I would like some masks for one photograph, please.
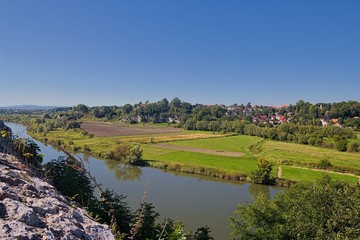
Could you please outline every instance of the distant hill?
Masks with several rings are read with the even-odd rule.
[[[15,105],[13,106],[9,106],[1,107],[0,105],[0,109],[11,110],[46,110],[58,108],[63,108],[59,106],[46,106],[30,105]]]

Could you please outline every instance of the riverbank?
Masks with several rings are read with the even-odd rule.
[[[360,163],[358,159],[360,155],[355,153],[343,153],[332,150],[297,144],[268,141],[264,144],[261,138],[241,135],[235,136],[230,134],[224,135],[198,131],[186,131],[179,133],[174,133],[149,135],[98,137],[79,129],[62,130],[58,129],[47,133],[44,137],[41,133],[30,132],[33,137],[38,140],[54,146],[59,146],[71,152],[81,152],[101,159],[111,159],[111,151],[122,144],[139,144],[143,150],[143,157],[146,164],[152,167],[170,170],[220,178],[237,181],[246,181],[251,172],[256,169],[256,161],[260,156],[270,160],[274,166],[284,161],[282,178],[275,182],[281,186],[288,186],[291,181],[314,181],[320,178],[325,174],[329,174],[334,179],[339,179],[349,182],[358,182],[358,177],[342,173],[330,172],[323,170],[308,168],[298,168],[298,165],[312,163],[314,165],[322,159],[332,157],[336,163],[347,167],[351,164],[356,167]],[[201,152],[186,151],[182,149],[176,149],[162,148],[158,143],[164,143],[168,145],[194,147],[206,150],[217,151],[227,151],[236,152],[242,155],[237,157],[223,156]],[[275,166],[272,172],[273,179],[277,178],[277,171]]]
[[[126,200],[134,211],[139,208],[139,204],[143,198],[144,186],[148,185],[148,202],[153,203],[160,215],[159,221],[166,217],[183,222],[185,225],[185,231],[195,231],[198,227],[206,225],[210,227],[212,235],[216,239],[230,239],[229,219],[239,203],[251,203],[260,194],[269,198],[273,198],[277,192],[284,190],[276,187],[237,181],[227,181],[220,178],[207,177],[194,174],[188,174],[156,168],[124,165],[116,161],[94,158],[88,155],[79,154],[89,168],[92,174],[103,187],[111,189],[116,193],[126,195]],[[13,123],[5,123],[12,128],[14,134],[16,135],[34,140],[40,147],[41,153],[44,154],[44,162],[48,162],[52,159],[65,154],[49,146],[46,146],[32,138],[28,134],[25,126]]]

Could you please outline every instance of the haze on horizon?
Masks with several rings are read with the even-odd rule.
[[[359,1],[207,1],[73,1],[67,0],[59,2],[45,1],[14,1],[0,1],[0,71],[1,97],[0,106],[7,106],[27,104],[54,106],[71,106],[81,103],[91,106],[131,104],[148,101],[152,102],[166,98],[170,101],[174,96],[191,103],[216,104],[250,103],[262,105],[294,104],[301,99],[314,103],[360,100],[360,30]]]

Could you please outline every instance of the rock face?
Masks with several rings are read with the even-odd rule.
[[[0,152],[10,152],[12,148],[12,143],[11,139],[12,133],[10,128],[6,126],[2,120],[0,120]]]
[[[30,176],[26,171],[22,170],[23,166],[12,156],[0,153],[0,240],[10,239],[33,240],[40,239],[44,240],[57,239],[71,240],[76,239],[112,240],[114,237],[109,229],[107,225],[99,224],[89,217],[85,210],[72,205],[71,201],[61,194],[50,184],[36,177]]]

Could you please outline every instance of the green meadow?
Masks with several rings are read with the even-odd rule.
[[[207,175],[212,175],[212,172],[217,172],[216,176],[233,175],[244,175],[248,176],[252,171],[256,169],[257,158],[262,157],[273,163],[273,168],[272,175],[277,176],[277,167],[280,163],[282,167],[282,177],[286,179],[300,181],[311,181],[319,178],[326,173],[330,175],[335,179],[340,179],[350,182],[354,182],[358,181],[358,177],[339,173],[331,173],[315,169],[294,167],[293,165],[317,164],[321,160],[325,159],[330,161],[332,165],[342,167],[353,169],[360,169],[360,153],[355,153],[341,152],[331,149],[322,148],[292,143],[264,140],[258,137],[239,135],[235,136],[230,134],[227,135],[201,131],[184,131],[179,133],[147,135],[102,137],[90,136],[79,130],[58,130],[49,132],[46,136],[47,141],[51,144],[51,141],[61,141],[61,145],[65,148],[74,151],[79,151],[90,150],[91,154],[97,157],[104,157],[117,146],[124,143],[131,144],[139,144],[143,150],[143,159],[147,161],[151,166]],[[188,147],[221,151],[227,152],[239,152],[245,155],[240,157],[221,156],[184,150],[168,149],[156,145],[156,143],[165,143],[176,146]],[[43,136],[36,134],[31,134],[36,138],[40,140],[44,140]],[[287,161],[287,166],[281,163]],[[353,141],[360,141],[359,138]]]
[[[181,146],[185,146],[225,151],[232,151],[245,153],[244,157],[227,157],[204,154],[164,149],[154,149],[154,147],[146,148],[144,157],[161,161],[173,161],[186,164],[198,164],[204,166],[211,167],[233,172],[240,172],[248,175],[252,171],[256,169],[256,161],[258,157],[263,157],[273,163],[274,167],[272,174],[275,176],[278,163],[284,160],[290,160],[294,162],[305,163],[317,163],[323,159],[328,159],[334,165],[360,169],[360,153],[355,153],[339,152],[335,150],[309,146],[298,144],[273,141],[267,141],[261,143],[262,138],[241,135],[212,139],[198,139],[186,141],[170,142],[169,144]],[[317,169],[304,169],[293,166],[282,166],[283,173],[282,178],[299,181],[306,181],[318,179],[325,174],[329,174],[335,179],[340,179],[351,182],[356,182],[359,178],[352,176],[346,175],[339,173],[331,173],[324,171],[320,171]],[[260,143],[255,152],[249,151],[250,147],[259,142]]]

